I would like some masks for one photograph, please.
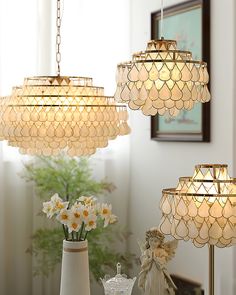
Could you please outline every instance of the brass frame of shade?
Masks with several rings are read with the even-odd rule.
[[[162,59],[152,59],[148,60],[144,59],[148,53],[174,53],[175,56],[175,53],[185,53],[186,55],[190,55],[192,58],[192,54],[190,51],[176,50],[147,50],[145,51],[140,51],[133,54],[132,56],[134,60],[133,60],[126,62],[119,63],[117,66],[124,66],[122,67],[130,66],[135,63],[138,62],[174,62],[189,63],[200,64],[206,66],[207,66],[207,63],[202,61],[192,60],[184,60],[186,61],[175,59],[170,60]]]
[[[117,66],[118,67],[131,67],[132,65],[132,61],[128,61],[128,62],[119,63]]]
[[[37,104],[33,105],[8,105],[5,107],[17,107],[15,108],[20,107],[109,107],[107,108],[112,107],[126,108],[125,109],[127,108],[126,105],[108,105],[110,104],[104,105],[86,105],[88,104],[82,105],[67,105],[59,104],[55,105],[49,104],[50,105],[46,104]]]
[[[155,59],[157,60],[153,59],[149,59],[151,60],[139,60],[132,62],[133,64],[136,63],[153,62],[160,62],[167,63],[169,62],[174,63],[172,62],[181,63],[198,64],[202,65],[206,67],[207,67],[207,63],[205,62],[200,61],[186,60],[185,61],[181,60],[173,59],[173,60]]]
[[[222,193],[216,194],[205,194],[189,193],[182,193],[174,188],[166,188],[168,189],[163,189],[162,192],[163,194],[168,195],[166,194],[171,195],[186,196],[199,197],[236,197],[236,194],[220,194]]]
[[[84,98],[82,97],[88,98],[86,97],[95,98],[101,98],[114,99],[114,97],[112,96],[93,95],[84,95],[78,94],[80,95],[72,94],[52,94],[54,95],[48,94],[49,95],[45,94],[38,94],[34,95],[30,94],[29,95],[25,94],[27,95],[17,95],[14,97],[19,97],[17,98],[24,97],[33,97],[37,98],[39,97],[43,98],[46,97],[44,98],[53,97],[76,97],[80,98],[80,97]]]
[[[67,80],[71,79],[74,80],[72,79],[88,80],[93,81],[93,78],[88,77],[76,76],[65,76],[57,75],[47,76],[41,75],[43,76],[37,76],[27,77],[24,79],[25,81],[30,80],[34,80],[45,79],[49,80],[50,78],[55,79],[60,81],[64,80],[68,79]]]
[[[81,87],[82,88],[89,88],[100,89],[98,90],[103,89],[104,91],[104,87],[95,86],[87,85],[57,85],[49,84],[51,85],[41,84],[35,84],[25,85],[24,83],[23,87],[29,89],[27,88],[42,87],[46,87],[44,88],[51,87],[64,87],[77,88]],[[23,88],[19,86],[20,87],[16,87],[19,89],[23,89]]]
[[[193,179],[193,177],[180,177],[179,180],[186,180],[192,182],[199,182],[214,183],[235,183],[236,185],[236,178],[231,178],[227,180],[214,179],[210,180],[209,179],[207,180],[203,179],[205,180],[201,179]]]
[[[160,41],[158,42],[167,43],[165,42],[173,43],[177,44],[177,41],[172,39],[164,39],[164,37],[160,38],[162,39],[153,39],[148,41],[148,45],[150,43]]]
[[[229,166],[226,164],[199,164],[194,166],[196,167],[194,168],[226,168]]]
[[[159,49],[155,50],[149,50],[141,51],[137,52],[132,55],[134,58],[137,55],[142,55],[148,53],[166,53],[164,52],[169,53],[183,53],[187,55],[191,55],[192,57],[192,53],[191,51],[179,50],[164,50]]]

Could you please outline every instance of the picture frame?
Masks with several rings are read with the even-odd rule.
[[[191,0],[164,9],[164,35],[165,39],[172,39],[177,40],[177,45],[178,49],[190,50],[193,54],[193,58],[202,60],[207,62],[209,75],[210,75],[210,0]],[[191,111],[181,111],[177,117],[169,117],[157,115],[151,117],[151,139],[158,141],[200,142],[210,142],[210,102],[205,103],[197,103]],[[159,31],[160,27],[159,23],[161,18],[161,10],[151,13],[151,39],[160,39]],[[210,82],[208,85],[210,92]]]

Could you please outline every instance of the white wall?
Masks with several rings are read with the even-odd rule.
[[[234,32],[233,34],[234,50],[236,47],[236,29],[235,31],[236,25],[236,4],[234,1],[234,10],[233,8],[234,14],[234,19],[233,28]],[[234,93],[236,93],[236,59],[234,54],[233,58],[234,72]],[[236,131],[236,116],[234,116],[233,128],[234,138],[234,146],[233,148],[235,151],[236,147],[236,135],[235,137]],[[234,275],[236,272],[236,248],[235,246],[233,250],[234,252],[234,257],[233,261],[234,267]],[[234,156],[234,176],[236,172],[236,161]],[[232,293],[236,294],[236,281],[235,279],[233,283],[234,285],[234,292]],[[236,112],[236,102],[234,99],[233,111]]]
[[[234,85],[233,81],[235,48],[234,37],[235,32],[233,18],[234,0],[225,1],[215,0],[212,2],[211,17],[211,81],[212,89],[211,122],[212,138],[211,143],[189,143],[157,142],[150,140],[150,118],[142,115],[138,112],[132,112],[131,119],[132,132],[130,153],[131,161],[131,175],[130,227],[135,236],[130,241],[130,249],[139,254],[139,250],[136,239],[143,239],[145,230],[152,226],[158,226],[160,219],[160,212],[158,206],[162,189],[176,185],[178,177],[192,175],[194,165],[198,163],[227,163],[230,167],[230,173],[236,174],[234,163],[235,159],[234,154],[234,111],[235,107],[234,100]],[[190,243],[179,243],[177,256],[170,265],[170,271],[203,283],[204,287],[208,289],[208,258],[207,248],[197,249]],[[151,12],[158,10],[160,1],[154,0],[131,0],[131,53],[144,49],[147,42],[150,38],[150,16]],[[233,248],[229,249],[220,249],[216,251],[216,295],[224,294],[233,295]],[[182,2],[178,0],[164,0],[166,6]]]

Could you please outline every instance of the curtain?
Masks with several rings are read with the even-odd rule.
[[[31,237],[37,221],[36,212],[38,211],[36,199],[32,197],[34,193],[32,185],[28,185],[20,178],[19,174],[23,168],[22,162],[28,160],[28,156],[23,156],[18,153],[17,149],[9,147],[4,142],[0,144],[0,230],[1,234],[0,239],[0,294],[5,295],[10,295],[14,294],[18,295],[47,294],[40,292],[33,292],[34,289],[41,290],[43,285],[41,284],[36,288],[37,283],[32,277],[32,273],[33,261],[31,255],[25,252],[31,243]],[[24,0],[20,1],[12,0],[0,0],[0,95],[9,95],[12,87],[23,83],[23,78],[37,74],[37,66],[38,52],[37,48],[38,18],[37,0]]]

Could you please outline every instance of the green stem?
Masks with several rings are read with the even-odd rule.
[[[82,236],[84,228],[84,222],[82,222],[81,229],[80,230],[79,241],[83,240],[82,239]]]
[[[84,240],[88,239],[87,238],[87,236],[89,232],[87,231],[85,234]]]
[[[69,201],[69,185],[67,182],[66,187],[66,201]]]
[[[68,227],[65,227],[63,224],[63,228],[66,238],[67,241],[69,238],[69,234]],[[66,183],[66,201],[69,201],[69,185],[70,184]],[[70,204],[69,203],[67,209],[69,209]],[[72,241],[73,239],[73,234],[72,236]]]
[[[76,232],[76,241],[79,241],[79,232]]]
[[[66,241],[67,239],[68,241],[68,236],[67,231],[64,224],[62,224],[63,229]]]
[[[74,232],[72,230],[72,241],[74,241]]]

